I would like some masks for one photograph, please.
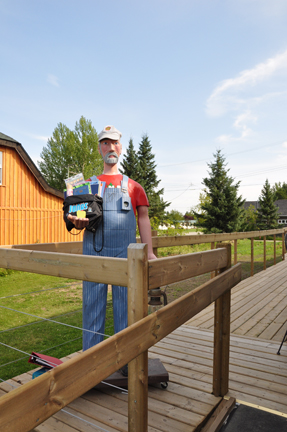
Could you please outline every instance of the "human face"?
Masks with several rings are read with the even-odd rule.
[[[118,159],[121,154],[122,147],[120,141],[116,140],[108,139],[104,139],[100,141],[99,146],[99,151],[103,158],[105,162],[105,163],[110,164],[112,165],[117,163]]]

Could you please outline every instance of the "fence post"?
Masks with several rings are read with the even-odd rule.
[[[252,236],[251,241],[251,276],[255,275],[254,274],[254,239]]]
[[[158,249],[157,247],[153,247],[153,252],[156,257],[158,257]],[[156,230],[152,230],[151,235],[152,233],[152,237],[155,236],[159,235],[158,234],[158,231]]]
[[[276,236],[274,233],[273,238],[274,252],[274,265],[276,265]]]
[[[229,290],[215,301],[214,324],[214,346],[213,369],[213,394],[216,396],[223,396],[228,392],[229,370],[229,357],[230,335],[230,307],[231,291]],[[227,256],[228,258],[226,267],[220,270],[220,274],[231,267],[231,244],[222,244],[217,246],[217,248],[222,247],[226,247],[227,251]]]
[[[216,274],[214,271],[210,273],[212,274],[210,275],[211,279],[215,277],[216,275]],[[212,251],[215,247],[215,242],[211,242],[211,249]]]
[[[147,257],[148,249],[147,244],[131,244],[128,248],[128,326],[147,316],[148,312],[148,261]],[[147,432],[148,424],[148,352],[145,351],[129,363],[128,368],[128,432]]]
[[[282,237],[282,260],[285,260],[285,234],[283,230]]]
[[[237,239],[235,239],[234,242],[234,265],[238,264],[237,263]]]
[[[264,236],[263,239],[263,269],[266,270],[266,236]]]

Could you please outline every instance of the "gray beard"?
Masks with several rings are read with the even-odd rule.
[[[118,156],[117,153],[113,152],[106,154],[104,158],[105,163],[110,164],[112,165],[117,164],[118,160]],[[109,157],[112,156],[114,157]]]

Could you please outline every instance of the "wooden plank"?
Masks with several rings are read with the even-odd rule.
[[[255,275],[254,274],[254,238],[251,238],[251,276]]]
[[[201,430],[201,432],[218,432],[222,425],[224,421],[231,411],[235,405],[236,400],[234,399],[236,398],[229,398],[229,400],[222,400],[210,418],[207,423]]]
[[[94,386],[128,362],[142,353],[204,308],[241,280],[241,268],[238,264],[232,268],[170,304],[148,316],[119,333],[115,335],[44,374],[36,379],[0,398],[0,409],[2,414],[0,418],[0,432],[11,432],[19,430],[19,425],[26,425],[24,431],[28,431],[42,422]],[[9,415],[13,409],[13,418]]]
[[[171,257],[163,258],[159,260],[155,260],[149,261],[149,289],[155,288],[183,280],[219,269],[226,266],[227,258],[226,249],[220,249]]]
[[[107,283],[124,286],[127,286],[128,279],[127,268],[127,260],[120,258],[113,258],[93,256],[47,252],[7,249],[0,249],[0,267],[43,274],[89,281],[93,281],[101,283]]]
[[[264,236],[263,239],[263,269],[266,270],[266,236]]]
[[[148,249],[147,244],[131,244],[128,249],[128,321],[129,326],[139,321],[148,315],[148,261],[147,257]],[[129,432],[146,432],[148,425],[148,352],[145,351],[129,363],[128,386],[129,390],[128,395],[128,428]]]
[[[244,232],[239,232],[219,234],[205,234],[197,235],[173,236],[165,236],[153,238],[153,247],[167,247],[185,245],[216,242],[229,241],[236,239],[256,238],[270,235],[279,234],[283,233],[285,229],[273,229],[269,230]]]
[[[46,243],[29,244],[13,245],[6,245],[0,246],[0,248],[11,249],[33,250],[37,251],[56,252],[63,253],[82,254],[83,246],[83,241],[75,241],[73,242],[68,242]]]
[[[225,292],[225,293],[215,301],[214,318],[214,345],[213,368],[213,394],[216,396],[223,396],[227,393],[228,389],[229,363],[229,350],[230,328],[230,311],[231,291]],[[225,246],[227,253],[227,260],[226,267],[219,270],[222,273],[231,267],[231,243],[223,245]]]

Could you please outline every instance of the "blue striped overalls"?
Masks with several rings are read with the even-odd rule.
[[[124,175],[120,188],[106,188],[103,200],[103,216],[104,222],[103,226],[104,230],[103,235],[103,249],[98,253],[94,250],[93,243],[93,234],[85,229],[83,244],[83,254],[101,256],[127,258],[127,248],[130,243],[136,243],[136,220],[132,206],[130,205],[128,210],[122,210],[123,205],[121,201],[130,201],[128,190],[128,177]],[[83,328],[104,334],[105,322],[107,298],[107,285],[105,284],[83,281]],[[114,323],[114,331],[116,333],[127,327],[127,287],[113,286],[112,291]],[[83,351],[104,340],[102,335],[83,331]],[[95,236],[95,245],[97,250],[100,250],[102,246],[102,225],[100,225]]]

